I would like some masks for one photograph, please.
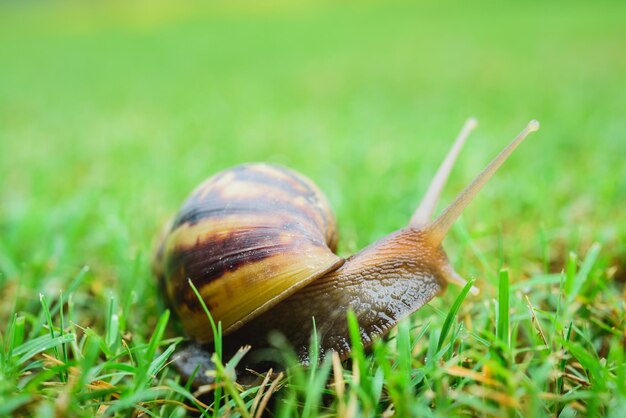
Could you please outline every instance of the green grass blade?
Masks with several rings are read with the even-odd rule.
[[[112,296],[109,300],[108,312],[106,324],[106,328],[105,343],[110,352],[115,354],[118,341],[119,327],[119,317],[115,310],[115,300]]]
[[[188,279],[188,283],[194,293],[210,323],[213,334],[213,338],[215,351],[220,362],[222,361],[222,326],[221,321],[216,324],[204,300],[190,278]],[[220,406],[222,391],[222,387],[217,376],[216,381],[217,386],[216,388],[214,397],[215,401],[213,407],[213,416],[217,417],[220,410]]]
[[[165,332],[165,329],[169,320],[170,314],[169,310],[165,310],[159,319],[155,328],[152,335],[147,348],[145,352],[144,359],[150,362],[153,360],[157,348],[162,339]]]
[[[10,331],[11,335],[8,344],[7,357],[10,358],[12,357],[14,347],[22,345],[24,340],[25,330],[25,318],[22,316],[18,316],[16,312],[13,316],[13,319],[10,326]]]
[[[221,321],[217,326],[204,300],[195,286],[191,280],[192,279],[188,279],[189,286],[191,287],[208,319],[210,323],[212,329],[214,341],[215,349],[215,353],[217,353],[221,362],[222,359],[222,348],[221,343],[222,339],[221,326]]]
[[[62,336],[58,336],[53,338],[49,335],[42,336],[31,340],[14,349],[13,354],[14,358],[17,357],[15,363],[19,366],[36,355],[51,349],[57,348],[57,353],[60,345],[71,342],[75,340],[75,335],[69,333]]]
[[[3,401],[0,405],[0,416],[5,417],[10,417],[14,415],[11,413],[23,405],[29,402],[34,396],[30,394],[18,394],[9,399]]]
[[[316,412],[311,409],[317,405],[317,396],[318,388],[316,385],[317,379],[316,379],[319,366],[319,360],[320,350],[317,330],[315,320],[315,318],[311,318],[312,322],[312,329],[309,353],[310,364],[307,371],[309,375],[309,377],[306,388],[306,392],[307,394],[302,413],[302,418],[307,418],[314,415]]]
[[[40,302],[47,321],[51,338],[54,339],[55,337],[54,328],[52,320],[46,299],[44,295],[40,293],[39,298],[40,296]],[[59,348],[55,345],[53,349],[55,356],[58,360],[63,361],[62,357],[59,353]],[[64,383],[67,379],[65,373],[59,373],[59,379]]]
[[[570,303],[576,299],[583,289],[589,278],[593,267],[597,260],[602,246],[598,243],[594,243],[589,250],[577,274],[571,279],[569,281],[566,287],[568,291],[567,298]]]
[[[310,375],[310,379],[307,385],[305,393],[306,393],[306,397],[302,413],[302,418],[316,417],[319,416],[319,408],[322,404],[322,396],[326,388],[326,384],[331,368],[330,358],[326,358],[320,366],[311,366]],[[313,373],[313,368],[315,368],[315,373]]]
[[[357,367],[358,377],[358,385],[353,381],[352,389],[356,391],[363,404],[364,413],[368,413],[373,410],[374,406],[371,401],[368,395],[371,391],[371,378],[368,367],[363,344],[361,337],[361,332],[357,317],[353,310],[349,310],[347,314],[348,327],[351,343],[351,356],[353,363],[353,367]]]
[[[239,350],[235,356],[231,361],[230,370],[224,367],[216,353],[213,354],[212,359],[216,367],[216,374],[220,377],[220,381],[223,382],[225,390],[233,401],[237,407],[239,412],[243,418],[250,418],[249,412],[241,396],[234,383],[234,367],[250,348],[249,348]]]
[[[509,312],[510,301],[509,276],[508,270],[504,269],[499,272],[498,314],[496,320],[497,323],[496,328],[496,336],[505,347],[509,348],[509,327],[511,319]]]
[[[160,317],[156,325],[149,342],[143,354],[137,357],[139,364],[135,380],[134,392],[140,392],[153,376],[150,373],[150,366],[155,358],[156,351],[163,337],[170,315],[169,310],[165,310]]]
[[[568,255],[565,272],[566,273],[565,278],[565,283],[564,287],[565,291],[565,295],[569,298],[569,295],[571,295],[574,287],[574,283],[576,279],[577,267],[577,255],[571,251]]]
[[[178,343],[173,343],[161,354],[154,359],[150,364],[148,370],[148,374],[152,376],[157,374],[165,365],[170,356],[172,355],[175,350]]]
[[[74,277],[68,286],[64,288],[66,297],[68,297],[79,288],[86,276],[89,271],[90,270],[88,266],[84,266]],[[29,334],[29,338],[32,338],[39,334],[43,325],[43,319],[45,319],[45,313],[43,310],[38,317],[42,320],[36,322],[31,329]],[[55,301],[52,306],[48,311],[49,315],[52,317],[56,316],[60,309],[67,301],[61,297],[61,298]]]
[[[63,309],[63,305],[60,305],[59,313],[60,329],[60,335],[63,336],[65,332],[64,327],[65,329],[65,321]],[[62,359],[63,363],[67,365],[68,363],[68,352],[66,344],[62,344],[62,354],[63,358]],[[62,291],[60,291],[59,300],[62,301],[64,300]],[[65,378],[69,377],[66,374]]]
[[[440,332],[439,339],[437,345],[437,351],[441,350],[448,334],[454,322],[461,305],[469,292],[475,281],[475,278],[467,282],[455,300],[448,313],[445,320]]]

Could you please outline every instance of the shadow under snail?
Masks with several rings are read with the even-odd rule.
[[[221,320],[225,347],[255,346],[264,345],[268,334],[274,330],[283,334],[294,348],[302,363],[307,364],[314,317],[322,357],[335,350],[343,360],[351,353],[347,322],[348,309],[356,313],[364,346],[387,333],[401,320],[419,309],[446,289],[447,283],[466,283],[452,268],[442,247],[442,242],[452,225],[479,191],[529,133],[538,130],[540,124],[533,120],[476,178],[435,220],[431,218],[441,192],[463,143],[477,124],[475,119],[468,119],[407,226],[384,237],[348,258],[336,256],[337,235],[335,219],[325,197],[312,181],[292,170],[278,165],[262,163],[243,164],[218,173],[197,187],[183,205],[176,217],[164,229],[153,260],[153,268],[169,304],[178,315],[187,334],[198,343],[207,344],[213,341],[212,327],[188,281],[197,288],[216,323]],[[191,374],[196,363],[208,364],[208,356],[203,359],[201,350],[196,346],[183,356],[183,374]]]

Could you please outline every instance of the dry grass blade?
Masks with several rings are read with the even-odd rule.
[[[530,300],[526,294],[525,296],[526,302],[532,317],[532,321],[533,325],[537,328],[538,334],[542,340],[547,350],[550,347],[548,343],[540,323],[537,318],[535,312],[534,308],[531,303]]]
[[[446,373],[453,376],[467,378],[486,384],[496,386],[502,386],[501,383],[489,377],[485,374],[476,371],[459,366],[453,365],[446,369]]]
[[[201,412],[200,410],[194,407],[189,406],[182,402],[176,400],[166,399],[155,399],[155,400],[144,402],[143,401],[142,406],[150,404],[172,404],[183,407],[186,410],[192,412]]]
[[[266,386],[272,374],[273,370],[273,369],[270,368],[268,372],[267,372],[263,381],[261,384],[253,402],[250,410],[250,414],[254,416],[259,403],[262,398]]]
[[[357,400],[357,396],[355,392],[351,392],[350,396],[346,410],[346,417],[356,417],[357,415],[357,411],[358,405]]]
[[[353,390],[351,390],[346,411],[346,417],[353,417],[357,416],[358,406],[358,401],[356,392]],[[359,386],[360,382],[360,373],[358,365],[356,361],[351,365],[353,366],[352,381],[352,385]]]
[[[224,384],[220,382],[221,383],[213,383],[199,386],[197,390],[192,393],[193,396],[197,398],[198,397],[204,395],[213,391],[218,387],[224,387]]]
[[[483,386],[472,386],[468,391],[473,395],[479,397],[483,397],[494,401],[501,405],[516,408],[520,407],[520,404],[518,400],[508,394],[489,389]]]
[[[259,407],[254,416],[256,418],[260,418],[268,403],[272,395],[275,391],[283,377],[282,371],[274,380],[269,388],[263,397],[259,406]]]
[[[65,364],[64,362],[56,358],[45,353],[42,353],[41,356],[44,360],[44,364],[48,367],[59,366],[64,366]],[[77,367],[72,366],[68,368],[70,380],[67,383],[71,383],[73,379],[77,378],[81,372]]]
[[[345,416],[346,411],[346,407],[344,398],[345,392],[345,382],[343,378],[343,369],[340,358],[337,352],[332,352],[332,360],[334,380],[334,386],[337,400],[338,404],[337,409],[338,416]]]
[[[97,417],[104,416],[110,406],[110,405],[103,404],[98,407],[98,408],[95,415]]]
[[[42,353],[41,356],[42,357],[44,358],[46,366],[55,365],[64,365],[64,363],[60,360],[56,358],[45,353]]]
[[[115,388],[115,386],[110,383],[100,380],[95,380],[88,384],[87,386],[92,389],[96,390],[111,389]],[[112,395],[115,396],[115,394]]]
[[[578,384],[582,385],[586,387],[590,387],[591,385],[588,381],[572,374],[565,372],[561,374],[568,379],[573,381]]]
[[[201,407],[206,410],[213,410],[210,406],[205,403],[201,401],[196,397],[194,395],[194,401]],[[151,388],[151,390],[160,391],[172,391],[172,388],[168,386],[156,386]],[[158,400],[160,401],[166,401],[162,403],[167,403],[170,401],[168,400]],[[154,401],[149,401],[152,402],[158,401],[156,400]],[[194,410],[198,410],[196,409],[194,408]]]
[[[395,410],[393,409],[393,405],[389,405],[389,407],[383,412],[381,416],[384,418],[390,418],[394,416],[395,414]]]

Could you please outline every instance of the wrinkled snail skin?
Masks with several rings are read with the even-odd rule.
[[[225,351],[232,351],[243,345],[264,347],[271,331],[281,332],[296,350],[302,363],[309,364],[309,348],[314,319],[322,358],[335,350],[343,360],[351,353],[346,315],[350,309],[356,313],[363,344],[368,346],[378,337],[384,335],[402,319],[419,309],[445,290],[449,281],[463,285],[464,281],[451,266],[441,244],[456,219],[529,133],[539,129],[538,121],[531,121],[455,199],[436,219],[431,220],[440,194],[463,143],[477,122],[469,118],[433,180],[408,226],[390,234],[346,259],[336,256],[337,236],[336,222],[327,200],[312,181],[292,170],[278,165],[258,163],[240,165],[217,174],[200,185],[185,202],[179,213],[163,230],[153,260],[153,270],[171,308],[177,313],[187,334],[197,343],[206,344],[213,341],[212,327],[188,281],[194,284],[216,323],[221,321]],[[200,361],[202,351],[197,347],[184,353],[181,370],[186,374],[202,362],[204,370],[212,367],[208,357]]]
[[[321,277],[250,322],[230,336],[233,348],[246,344],[264,344],[270,331],[276,330],[288,337],[303,364],[309,364],[310,337],[313,331],[313,317],[319,337],[321,359],[331,351],[336,351],[342,359],[350,354],[350,343],[346,316],[349,309],[355,312],[361,329],[361,339],[366,347],[377,337],[384,335],[402,319],[420,308],[445,289],[447,284],[440,266],[447,266],[447,259],[440,246],[432,246],[422,231],[406,228],[390,235],[373,244],[346,260],[345,264]]]

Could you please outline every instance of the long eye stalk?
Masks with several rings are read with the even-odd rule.
[[[474,118],[469,118],[465,123],[462,129],[450,150],[433,178],[425,195],[411,219],[410,225],[417,228],[421,226],[426,225],[431,221],[432,215],[435,209],[441,193],[443,189],[460,151],[467,139],[469,135],[477,126],[477,120]]]
[[[535,120],[531,120],[528,124],[514,140],[500,152],[500,153],[475,179],[470,185],[466,187],[446,209],[442,213],[439,217],[430,224],[427,228],[430,238],[436,243],[441,243],[452,226],[468,205],[489,180],[523,140],[527,137],[529,133],[539,130],[539,122]]]

